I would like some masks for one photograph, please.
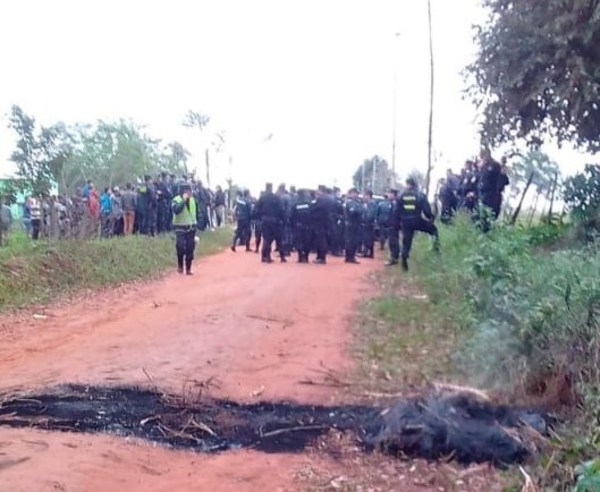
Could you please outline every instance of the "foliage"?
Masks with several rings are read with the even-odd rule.
[[[600,491],[600,459],[594,459],[577,466],[574,471],[578,478],[573,492],[595,492]]]
[[[519,154],[517,159],[512,163],[511,176],[511,181],[522,186],[526,183],[532,172],[534,176],[532,183],[537,189],[539,193],[549,194],[557,175],[560,176],[560,169],[557,163],[551,160],[549,156],[539,150],[530,150],[525,154]]]
[[[145,134],[142,127],[130,121],[124,120],[113,122],[99,121],[94,124],[78,124],[70,127],[60,122],[50,127],[37,127],[34,118],[25,114],[21,108],[14,106],[9,121],[9,126],[15,130],[18,136],[17,149],[13,152],[12,159],[17,164],[17,174],[23,181],[15,180],[16,187],[21,191],[26,188],[37,194],[48,194],[54,185],[58,184],[60,193],[73,193],[89,179],[101,187],[119,185],[142,178],[146,174],[155,175],[162,171],[179,174],[186,170],[189,153],[179,142],[171,142],[164,149],[160,141]]]
[[[497,226],[487,235],[478,234],[466,217],[458,217],[454,226],[441,228],[442,260],[429,253],[423,236],[416,241],[413,258],[413,270],[429,297],[429,316],[438,316],[449,331],[447,337],[457,337],[448,371],[481,387],[494,388],[519,398],[524,394],[537,397],[539,401],[550,405],[577,402],[580,396],[583,411],[580,421],[563,430],[563,441],[556,443],[555,455],[546,463],[539,466],[541,485],[572,484],[573,467],[582,460],[594,458],[600,443],[600,334],[600,251],[595,245],[555,250],[551,246],[557,241],[564,241],[569,226],[552,222],[529,228]],[[595,483],[588,473],[580,482],[587,485]],[[569,383],[562,386],[554,384],[561,381]]]
[[[586,165],[584,171],[566,179],[564,185],[563,197],[573,216],[577,221],[587,222],[596,218],[600,212],[600,165]]]
[[[131,281],[159,275],[171,268],[174,260],[174,239],[170,236],[149,237],[145,236],[131,236],[108,239],[48,241],[31,241],[23,233],[15,233],[9,237],[7,246],[0,249],[0,311],[9,310],[32,304],[47,302],[66,292],[75,292],[79,290],[105,286],[112,286]],[[230,240],[230,232],[225,229],[202,234],[197,253],[201,255],[211,254],[221,249]]]
[[[477,29],[478,57],[467,70],[473,81],[470,91],[475,102],[484,108],[483,136],[486,143],[499,143],[512,141],[521,136],[533,143],[539,144],[544,136],[549,135],[560,141],[572,141],[592,152],[600,151],[600,139],[598,131],[600,123],[600,3],[596,0],[519,0],[485,0],[484,4],[489,10],[489,20]]]
[[[73,150],[72,154],[63,167],[60,177],[62,191],[74,191],[77,186],[83,185],[86,180],[91,179],[98,185],[105,186],[123,185],[127,182],[142,179],[144,175],[155,175],[161,170],[177,173],[183,173],[187,152],[177,141],[168,145],[168,153],[161,150],[159,141],[144,134],[142,128],[132,122],[121,120],[115,123],[100,121],[95,125],[77,125],[72,130]]]
[[[369,159],[365,159],[363,163],[359,166],[353,176],[353,186],[357,188],[361,193],[370,190],[379,195],[385,195],[393,180],[394,176],[392,170],[390,169],[387,161],[376,155]]]
[[[49,194],[63,169],[64,165],[72,151],[70,137],[65,126],[59,123],[50,127],[38,126],[33,117],[27,115],[20,107],[14,105],[9,116],[9,127],[17,133],[17,147],[10,157],[17,167],[17,175],[24,180],[14,182],[36,195],[45,195]]]

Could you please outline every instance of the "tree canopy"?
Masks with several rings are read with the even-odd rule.
[[[160,141],[145,134],[143,127],[125,119],[114,122],[99,121],[94,124],[68,126],[62,123],[47,127],[40,126],[18,106],[13,106],[8,125],[17,133],[17,147],[11,158],[17,167],[17,175],[25,180],[25,186],[35,194],[48,194],[54,184],[58,184],[61,193],[72,193],[88,179],[93,180],[100,187],[120,185],[143,178],[146,174],[155,175],[161,171],[179,174],[185,171],[189,152],[178,142],[171,142],[165,148]]]
[[[484,0],[484,6],[490,10],[486,24],[477,28],[476,39],[479,51],[476,60],[467,70],[473,83],[469,92],[476,104],[483,109],[482,141],[486,144],[497,144],[524,137],[530,143],[539,144],[548,136],[560,142],[569,141],[580,147],[592,152],[600,150],[600,35],[600,0]]]
[[[365,159],[363,163],[359,166],[353,176],[353,185],[362,193],[368,190],[372,191],[376,194],[383,195],[389,188],[393,177],[393,173],[385,159],[375,155],[369,159]]]

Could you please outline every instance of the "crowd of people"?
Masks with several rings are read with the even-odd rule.
[[[328,256],[344,256],[346,263],[358,263],[356,257],[374,258],[376,243],[383,250],[388,243],[390,256],[387,264],[391,266],[401,263],[403,269],[408,270],[408,260],[415,232],[420,231],[433,236],[435,250],[439,249],[438,230],[434,223],[435,217],[427,197],[418,188],[414,179],[409,178],[402,190],[390,189],[385,197],[376,197],[368,189],[361,197],[354,187],[343,196],[338,188],[330,189],[322,185],[315,190],[287,188],[282,183],[275,193],[270,183],[260,197],[255,200],[247,190],[238,192],[234,205],[234,214],[237,224],[231,248],[235,253],[240,246],[260,254],[262,262],[272,262],[271,256],[274,242],[281,262],[286,262],[293,251],[297,253],[299,263],[308,263],[310,253],[317,253],[314,263],[325,264]],[[449,170],[445,179],[441,180],[438,196],[441,203],[441,221],[446,224],[450,223],[455,212],[460,209],[468,210],[484,231],[489,229],[490,223],[498,217],[502,202],[502,194],[508,183],[505,159],[501,165],[485,150],[477,161],[468,161],[459,176]]]
[[[491,219],[497,219],[501,210],[504,190],[509,184],[507,160],[504,156],[500,163],[494,160],[488,151],[483,151],[479,159],[467,160],[458,176],[450,168],[447,172],[446,178],[440,179],[437,197],[441,203],[440,218],[443,223],[450,223],[456,211],[462,209],[471,213],[474,220],[483,220],[483,227],[488,228],[490,222],[481,217],[481,204],[491,213]]]
[[[190,274],[198,231],[221,226],[226,222],[230,206],[236,223],[231,249],[235,253],[239,247],[261,254],[262,263],[271,263],[273,248],[282,263],[295,251],[299,263],[308,263],[311,254],[317,254],[313,263],[326,264],[328,255],[344,257],[347,263],[358,263],[357,255],[371,259],[375,257],[376,243],[382,251],[387,243],[389,250],[388,266],[399,264],[406,270],[415,232],[420,231],[433,236],[435,248],[439,246],[435,215],[427,198],[411,177],[401,190],[390,189],[385,197],[377,196],[367,190],[361,196],[354,187],[343,195],[340,189],[320,186],[316,190],[288,188],[282,183],[275,192],[269,183],[258,198],[253,198],[248,190],[239,190],[231,204],[228,195],[218,186],[214,192],[189,175],[178,178],[163,172],[156,176],[145,176],[143,181],[135,186],[130,183],[105,189],[99,194],[92,181],[88,181],[74,196],[28,197],[24,206],[24,223],[33,239],[37,239],[42,231],[50,237],[88,237],[98,233],[103,237],[137,234],[152,235],[174,232],[177,238],[178,271]],[[467,161],[459,175],[448,170],[446,178],[440,180],[436,197],[441,207],[440,216],[442,223],[449,224],[457,210],[467,210],[485,232],[500,213],[503,191],[509,183],[505,158],[500,164],[485,150],[477,160]]]
[[[106,187],[99,193],[93,181],[89,180],[71,196],[67,194],[42,197],[28,196],[23,206],[23,222],[28,233],[32,239],[38,239],[42,235],[55,238],[71,237],[88,238],[99,234],[103,237],[108,237],[135,234],[153,235],[171,232],[173,216],[171,204],[182,182],[189,183],[198,204],[199,216],[198,229],[203,230],[210,228],[219,227],[225,223],[226,215],[227,197],[220,186],[213,191],[204,186],[191,175],[179,177],[162,172],[156,176],[145,176],[143,182],[137,184],[127,183],[123,186]]]

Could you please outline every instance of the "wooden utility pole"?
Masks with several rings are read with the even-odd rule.
[[[429,192],[432,167],[432,143],[433,121],[434,90],[434,61],[433,48],[432,25],[431,4],[431,0],[428,0],[427,6],[428,8],[429,43],[430,67],[430,106],[429,117],[428,140],[428,163],[427,172],[425,178],[425,193],[428,197]]]

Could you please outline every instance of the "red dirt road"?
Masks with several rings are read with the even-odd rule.
[[[360,265],[347,265],[335,258],[327,266],[288,264],[261,265],[255,254],[227,252],[199,260],[194,278],[172,275],[161,281],[143,286],[126,286],[65,306],[40,311],[46,318],[0,317],[0,393],[37,389],[60,383],[147,384],[144,368],[161,388],[181,392],[186,380],[218,379],[221,387],[210,394],[240,400],[265,399],[292,399],[304,402],[332,403],[342,397],[333,388],[299,383],[303,380],[320,378],[314,371],[323,365],[341,372],[352,367],[345,353],[353,305],[363,294],[372,295],[368,274],[377,268],[378,262],[364,262]],[[293,490],[293,475],[303,462],[303,455],[269,455],[248,451],[230,452],[211,456],[171,450],[107,436],[45,432],[1,428],[0,433],[0,491],[70,491]]]

